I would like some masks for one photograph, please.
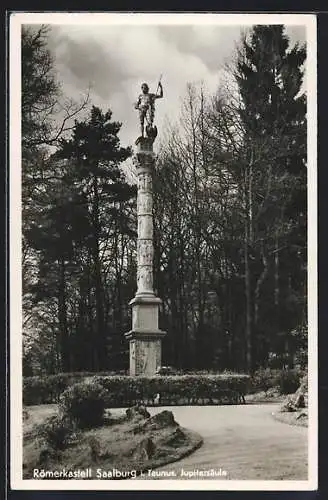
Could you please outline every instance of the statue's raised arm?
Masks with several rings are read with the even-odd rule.
[[[143,83],[141,86],[142,93],[140,94],[134,108],[139,110],[140,129],[141,133],[141,137],[144,137],[145,130],[147,135],[147,136],[153,140],[155,140],[157,133],[157,128],[153,125],[154,121],[155,109],[155,100],[163,97],[163,88],[161,82],[159,81],[157,90],[155,94],[149,92],[149,87],[147,83]],[[145,125],[145,119],[146,121],[146,128]]]

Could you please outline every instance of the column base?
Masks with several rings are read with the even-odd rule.
[[[160,299],[153,294],[149,293],[149,294],[143,292],[138,295],[138,294],[131,300],[129,304],[132,308],[132,331],[147,332],[151,331],[155,332],[158,331],[158,325],[159,307],[162,302]]]
[[[130,364],[130,376],[154,376],[157,370],[161,365],[161,360],[162,356],[161,351],[161,340],[166,334],[166,332],[159,330],[155,331],[151,330],[132,330],[125,334],[126,339],[129,340]]]
[[[154,304],[158,305],[162,304],[162,300],[159,298],[155,296],[154,292],[146,292],[142,291],[144,292],[137,292],[134,298],[130,300],[129,305],[132,306],[135,304]]]
[[[129,341],[130,359],[130,376],[140,375],[153,376],[161,365],[161,340],[167,333],[158,328],[158,313],[159,307],[162,301],[152,293],[142,292],[129,302],[132,307],[132,328],[129,332],[125,333],[125,338]]]

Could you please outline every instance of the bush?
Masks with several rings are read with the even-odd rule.
[[[289,369],[291,370],[281,370],[278,378],[278,382],[280,393],[285,395],[295,393],[299,387],[302,376],[302,372],[299,370],[295,370]]]
[[[61,415],[55,415],[46,419],[44,423],[39,426],[39,436],[44,440],[46,445],[50,446],[53,450],[62,450],[66,447],[73,432],[73,428],[72,424],[69,419],[65,416]]]
[[[46,376],[44,380],[39,377],[34,376],[32,377],[28,377],[23,379],[23,405],[34,405],[46,403],[50,403],[52,402],[49,398],[49,392],[47,389],[47,384],[45,380],[47,378]]]
[[[105,392],[103,388],[100,384],[91,382],[81,382],[71,386],[62,393],[60,397],[59,405],[62,412],[66,416],[80,428],[90,428],[98,426],[103,423],[103,419],[105,407]]]
[[[256,371],[252,377],[251,382],[252,392],[264,391],[265,392],[272,388],[277,387],[281,395],[282,394],[288,394],[292,393],[296,391],[300,383],[300,381],[303,375],[303,371],[294,369],[277,369],[263,368]]]
[[[268,368],[261,368],[255,372],[252,377],[252,392],[264,391],[266,393],[270,389],[277,386],[278,384],[279,370],[275,370]]]

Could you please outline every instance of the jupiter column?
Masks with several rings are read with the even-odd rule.
[[[153,149],[153,139],[148,137],[140,137],[136,142],[137,151],[135,157],[137,171],[138,186],[137,199],[138,231],[137,258],[137,291],[135,296],[130,302],[132,309],[132,329],[124,335],[129,342],[130,360],[130,375],[154,375],[157,369],[161,364],[161,340],[166,333],[159,329],[158,321],[161,299],[155,296],[153,288],[153,205],[152,179],[155,160]]]

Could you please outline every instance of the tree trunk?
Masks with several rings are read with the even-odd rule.
[[[247,371],[251,373],[253,369],[253,356],[252,333],[253,305],[251,285],[251,277],[250,262],[249,249],[253,239],[253,218],[252,195],[252,157],[247,170],[246,168],[245,177],[245,206],[246,210],[245,229],[244,248],[245,270],[245,283],[246,305],[246,363]]]
[[[263,269],[257,281],[255,289],[254,298],[254,323],[257,328],[259,321],[260,297],[261,289],[261,288],[268,274],[268,261],[264,253],[264,249],[262,247],[262,257]]]
[[[65,262],[63,258],[61,258],[59,264],[59,279],[58,302],[59,335],[60,341],[61,363],[63,372],[70,372],[70,357],[69,340],[67,318],[66,288],[65,275]]]
[[[96,301],[96,343],[97,347],[96,352],[96,370],[99,371],[106,369],[107,355],[107,349],[104,328],[104,313],[103,294],[101,270],[100,253],[99,243],[100,237],[99,199],[98,186],[98,180],[95,174],[93,185],[94,190],[93,211],[94,233],[93,250],[94,272],[95,299]]]
[[[279,278],[279,250],[278,252],[279,244],[278,238],[276,235],[275,241],[275,245],[274,264],[274,302],[277,313],[279,313],[279,301],[280,297]]]
[[[251,285],[251,278],[249,260],[249,254],[247,234],[247,227],[248,225],[246,221],[245,236],[244,254],[245,264],[245,283],[246,305],[246,363],[247,371],[250,372],[252,371],[252,308]]]

